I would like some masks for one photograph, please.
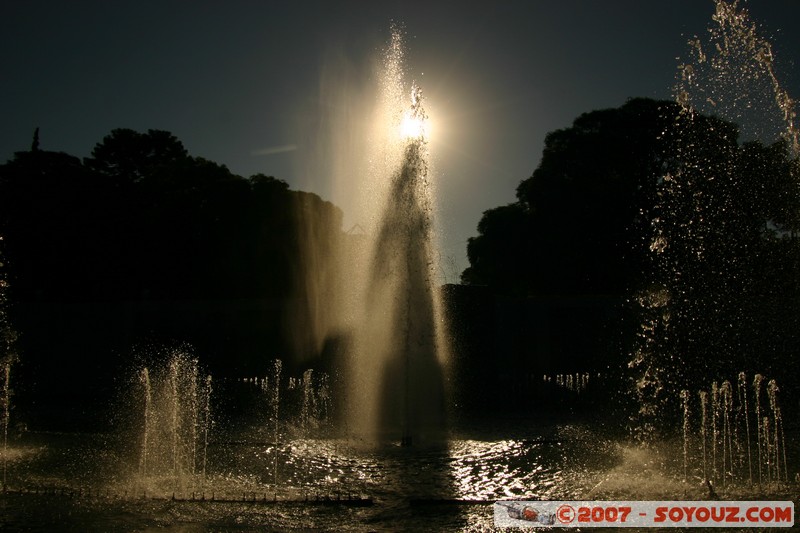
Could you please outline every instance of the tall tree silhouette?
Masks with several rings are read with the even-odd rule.
[[[40,146],[39,135],[39,127],[37,127],[34,132],[33,137],[31,148],[32,153],[33,152],[38,151]]]
[[[170,170],[187,159],[188,154],[182,143],[171,133],[160,130],[149,130],[145,134],[129,129],[115,129],[93,148],[91,157],[84,160],[88,167],[102,174],[132,181],[137,181],[145,177],[153,177]]]

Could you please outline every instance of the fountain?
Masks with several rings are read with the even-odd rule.
[[[2,377],[3,378],[2,385],[2,421],[3,443],[3,488],[7,483],[8,442],[8,433],[10,417],[10,363],[5,363],[2,368],[3,372]]]
[[[789,482],[784,428],[778,397],[778,387],[775,380],[770,380],[767,390],[767,397],[770,406],[768,415],[761,410],[763,376],[757,373],[752,382],[752,392],[755,402],[751,411],[747,393],[748,387],[746,373],[740,372],[738,378],[738,394],[734,395],[731,381],[723,381],[720,386],[716,381],[711,383],[710,390],[701,390],[697,395],[701,414],[698,428],[692,421],[692,398],[696,396],[685,388],[680,394],[683,410],[683,459],[684,481],[694,478],[723,488],[746,487],[778,487]],[[758,429],[756,435],[751,436],[750,429],[751,419]],[[759,452],[754,456],[750,451],[754,448]]]
[[[165,479],[175,489],[184,487],[197,477],[204,478],[206,473],[209,436],[211,420],[211,400],[212,384],[211,375],[202,380],[199,375],[198,361],[185,350],[175,350],[170,353],[168,361],[162,366],[153,370],[147,367],[142,368],[139,374],[142,401],[141,436],[141,447],[139,463],[139,481],[150,487]]]
[[[348,427],[363,438],[396,441],[405,446],[422,442],[436,442],[445,433],[445,371],[447,352],[441,307],[434,284],[432,208],[428,144],[428,122],[421,89],[417,85],[407,86],[404,74],[402,32],[394,27],[380,77],[382,85],[377,115],[375,144],[371,150],[373,163],[369,171],[372,208],[367,226],[375,229],[367,237],[363,263],[354,267],[365,274],[356,287],[347,287],[359,295],[352,304],[352,314],[358,319],[351,325],[354,334],[353,355],[348,370],[350,377],[347,420]]]
[[[2,485],[4,489],[7,485],[7,475],[9,452],[8,446],[11,409],[11,372],[12,364],[16,362],[17,356],[15,349],[15,344],[17,336],[7,317],[7,293],[8,285],[3,262],[2,247],[0,246],[0,386],[0,424],[2,428]],[[0,235],[0,245],[3,244],[3,237]]]
[[[265,354],[264,377],[202,377],[199,363],[189,348],[157,350],[156,364],[141,365],[123,399],[132,431],[111,435],[29,433],[10,438],[10,363],[0,358],[0,408],[3,418],[3,493],[0,497],[0,528],[102,530],[111,523],[125,530],[187,530],[196,526],[225,531],[259,528],[365,530],[402,527],[411,530],[491,529],[491,502],[502,499],[704,499],[712,496],[780,497],[797,491],[792,483],[794,442],[781,409],[778,382],[727,361],[718,368],[683,368],[682,357],[703,358],[681,348],[697,349],[702,337],[677,347],[665,340],[681,320],[692,321],[697,305],[678,306],[685,286],[674,280],[679,257],[670,255],[680,237],[702,265],[710,231],[699,223],[708,206],[696,211],[695,197],[676,185],[690,173],[673,173],[662,178],[665,217],[655,220],[653,246],[659,277],[638,299],[646,316],[633,362],[640,410],[635,422],[646,445],[632,444],[591,417],[588,422],[571,419],[567,408],[554,420],[531,405],[529,418],[479,420],[472,426],[447,423],[449,349],[433,269],[432,177],[425,107],[420,87],[405,82],[401,32],[394,30],[382,67],[380,100],[364,190],[369,199],[358,222],[364,233],[349,235],[348,248],[330,260],[345,264],[345,278],[326,304],[337,316],[320,318],[308,332],[310,351],[322,351],[320,338],[348,338],[337,368],[319,368]],[[579,371],[545,376],[540,385],[571,406],[577,397],[590,403],[607,389],[611,368],[599,375]],[[677,126],[703,121],[690,109],[698,68],[681,68],[690,84],[677,94],[684,108]],[[669,219],[666,213],[686,200],[691,223]],[[717,21],[731,27],[730,3],[718,0]],[[730,368],[747,370],[726,381]],[[685,270],[701,280],[696,263]],[[698,152],[687,149],[684,155],[693,159]],[[658,436],[657,426],[672,428]]]

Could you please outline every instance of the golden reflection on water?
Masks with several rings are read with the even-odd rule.
[[[560,468],[544,465],[542,454],[544,444],[519,440],[484,441],[466,440],[453,442],[451,446],[452,466],[452,474],[456,487],[456,491],[460,499],[494,499],[539,495],[542,488],[552,485],[560,476]]]
[[[546,435],[517,438],[453,438],[437,446],[405,448],[391,443],[368,446],[354,439],[293,439],[274,444],[247,438],[214,445],[208,477],[195,476],[177,480],[170,476],[138,478],[135,462],[127,477],[113,460],[134,457],[104,453],[104,440],[50,435],[51,444],[17,460],[10,464],[9,477],[16,487],[46,486],[102,488],[105,495],[63,500],[63,504],[91,521],[100,513],[112,520],[129,515],[137,517],[137,530],[146,530],[155,520],[180,532],[185,523],[190,531],[201,531],[210,524],[230,524],[241,516],[249,524],[267,523],[277,527],[332,527],[340,531],[343,521],[352,520],[357,527],[360,520],[390,528],[397,523],[412,524],[411,530],[422,530],[433,522],[448,530],[460,530],[469,525],[491,525],[491,507],[483,503],[504,499],[605,499],[612,497],[684,495],[687,487],[669,475],[680,461],[679,446],[667,442],[663,450],[626,446],[575,424],[548,428]],[[257,505],[250,502],[337,498],[368,498],[373,505],[355,508],[331,506]],[[22,499],[5,502],[14,522],[31,520]],[[86,473],[87,456],[98,468]],[[207,504],[216,498],[216,502],[228,500],[225,505]]]
[[[279,449],[279,482],[284,489],[305,490],[318,492],[344,490],[385,499],[425,499],[492,500],[510,498],[545,498],[570,496],[590,488],[598,481],[598,472],[608,465],[608,450],[596,442],[588,442],[570,435],[562,439],[501,439],[497,440],[453,439],[438,447],[409,449],[393,445],[363,448],[344,440],[322,439],[301,439],[292,441]],[[271,467],[276,449],[267,447],[260,452],[258,464],[250,467],[261,472],[260,478],[264,484],[273,478]],[[589,445],[594,451],[587,453],[584,448]]]
[[[47,474],[47,485],[64,486],[88,483],[105,488],[112,493],[191,498],[193,494],[239,497],[243,494],[274,495],[279,499],[303,498],[308,495],[334,496],[339,495],[367,497],[384,502],[456,500],[483,501],[516,498],[562,499],[581,496],[598,484],[620,459],[620,450],[574,428],[563,427],[549,432],[547,437],[513,438],[452,438],[435,446],[406,448],[390,443],[368,446],[354,439],[293,439],[274,444],[247,438],[212,445],[206,478],[197,474],[176,479],[167,472],[160,476],[139,477],[135,465],[122,468],[135,454],[100,452],[105,448],[102,442],[66,439],[52,453],[36,454],[9,460],[9,480],[20,486],[43,482],[42,475]],[[88,471],[84,468],[86,457],[92,457],[98,467]]]

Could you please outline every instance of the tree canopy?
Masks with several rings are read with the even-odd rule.
[[[9,322],[20,333],[18,351],[23,354],[20,383],[37,383],[41,404],[43,391],[56,395],[68,388],[73,396],[87,383],[113,385],[112,377],[124,375],[132,361],[131,350],[141,343],[189,342],[201,353],[208,370],[220,375],[255,373],[275,357],[299,361],[319,354],[299,353],[286,324],[307,331],[312,311],[291,303],[309,298],[305,293],[321,272],[303,270],[305,253],[335,247],[342,236],[342,210],[314,194],[291,190],[286,182],[260,173],[245,179],[221,164],[188,154],[180,141],[168,132],[153,130],[143,133],[119,128],[103,139],[85,160],[63,153],[37,149],[18,153],[0,168],[0,236],[4,245],[0,300],[8,297],[8,323],[0,311],[0,341],[9,345],[10,337],[1,331]],[[57,373],[52,371],[53,365],[65,362]]]
[[[684,108],[673,102],[634,98],[619,108],[584,113],[568,128],[548,133],[540,163],[532,175],[517,186],[517,202],[486,211],[468,245],[469,266],[462,274],[463,283],[488,286],[496,294],[536,297],[614,295],[631,303],[635,315],[628,325],[630,338],[639,336],[649,313],[658,315],[657,333],[646,337],[657,338],[659,357],[684,361],[672,380],[685,382],[691,372],[703,368],[702,375],[725,369],[779,368],[787,345],[800,347],[796,333],[800,247],[795,237],[798,230],[798,160],[783,141],[768,146],[759,142],[740,143],[738,125]]]
[[[113,131],[94,147],[91,157],[85,160],[86,166],[104,175],[130,181],[135,181],[169,174],[182,164],[189,162],[188,153],[181,142],[169,132],[151,129],[146,133],[140,133],[130,129],[114,129]]]
[[[299,251],[296,235],[307,233],[300,225],[325,222],[325,234],[332,239],[341,231],[341,210],[313,194],[293,191],[281,180],[258,173],[248,179],[232,174],[225,166],[203,158],[190,156],[179,140],[169,132],[153,130],[144,133],[118,128],[96,145],[91,156],[83,161],[67,154],[40,150],[16,153],[14,159],[0,167],[0,232],[7,240],[12,292],[16,299],[94,300],[152,298],[284,297],[293,285],[293,271]]]

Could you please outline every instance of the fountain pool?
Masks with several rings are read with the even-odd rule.
[[[594,424],[561,424],[549,422],[530,432],[519,429],[519,423],[486,420],[480,423],[482,436],[452,433],[445,446],[414,450],[394,444],[376,447],[344,438],[298,438],[281,441],[276,448],[280,461],[277,487],[273,470],[276,446],[251,430],[230,433],[227,441],[210,441],[207,475],[180,479],[139,476],[130,443],[115,436],[31,433],[16,441],[10,458],[8,491],[0,497],[0,529],[35,531],[276,531],[306,529],[349,531],[392,530],[437,531],[492,530],[492,503],[498,499],[704,499],[707,495],[700,479],[684,482],[679,450],[680,438],[649,449],[624,445],[597,430]],[[795,484],[776,483],[760,487],[717,489],[721,498],[734,499],[739,495],[790,500],[796,492]],[[790,449],[796,449],[796,434],[789,434]]]
[[[793,500],[798,493],[800,429],[778,406],[776,383],[758,375],[721,376],[706,389],[670,391],[660,385],[663,377],[674,370],[657,349],[645,350],[637,363],[663,396],[649,399],[648,416],[668,404],[683,415],[658,422],[675,426],[655,440],[632,444],[619,413],[572,409],[570,402],[550,413],[533,404],[511,412],[448,420],[448,346],[431,268],[432,225],[431,196],[421,93],[414,87],[410,111],[403,85],[402,46],[395,34],[387,58],[383,108],[396,137],[377,158],[383,162],[369,236],[355,275],[334,300],[337,318],[328,321],[332,331],[339,328],[352,334],[352,351],[345,362],[344,384],[308,369],[299,377],[289,377],[278,359],[269,376],[232,380],[204,377],[194,358],[178,353],[165,365],[139,369],[115,433],[9,432],[9,365],[3,381],[3,491],[0,495],[0,530],[53,531],[285,531],[308,530],[364,531],[387,530],[434,531],[489,530],[493,529],[493,503],[499,499],[544,500],[599,499],[662,500],[750,499]],[[555,384],[567,394],[595,394],[605,382],[579,374],[556,377]],[[332,398],[331,390],[347,390],[347,398]],[[678,96],[688,105],[688,90]]]
[[[7,476],[0,498],[0,529],[14,531],[292,531],[300,529],[350,531],[396,530],[431,531],[493,530],[493,503],[498,500],[700,500],[709,499],[707,480],[711,480],[720,499],[792,500],[797,493],[799,428],[789,425],[781,435],[781,448],[771,447],[777,434],[761,438],[755,428],[757,416],[776,417],[777,397],[761,390],[761,375],[748,395],[751,413],[745,413],[715,386],[717,401],[702,404],[703,391],[684,403],[685,421],[668,438],[644,447],[620,433],[618,416],[566,409],[536,415],[507,413],[453,420],[444,438],[425,445],[404,446],[397,439],[377,443],[356,432],[349,434],[329,417],[325,401],[329,398],[328,379],[307,371],[301,379],[285,375],[278,360],[271,376],[216,381],[210,402],[189,402],[209,382],[188,355],[178,352],[164,367],[140,372],[129,397],[134,412],[119,421],[117,432],[92,434],[80,433],[26,432],[12,437],[3,455]],[[744,444],[752,442],[752,477],[748,478]],[[600,378],[586,382],[581,395],[606,386]],[[766,475],[778,456],[782,465],[779,474]],[[744,434],[746,420],[755,424],[749,440]],[[579,393],[556,384],[566,397]]]

